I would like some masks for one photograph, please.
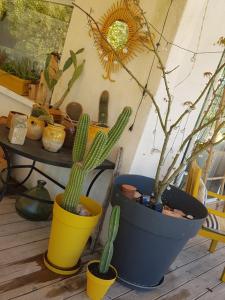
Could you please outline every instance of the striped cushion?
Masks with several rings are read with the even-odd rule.
[[[213,214],[209,214],[207,218],[206,219],[205,223],[203,224],[203,228],[225,235],[225,218],[218,216],[217,216]]]

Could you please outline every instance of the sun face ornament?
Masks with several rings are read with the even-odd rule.
[[[100,60],[105,70],[105,75],[102,77],[111,81],[116,81],[111,78],[111,73],[118,72],[121,68],[120,62],[126,64],[141,52],[150,47],[151,47],[151,38],[146,30],[144,23],[142,12],[140,10],[133,0],[120,0],[113,4],[108,10],[100,19],[98,23],[98,27],[90,21],[89,23]]]

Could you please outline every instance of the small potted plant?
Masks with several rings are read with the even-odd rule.
[[[61,71],[58,66],[60,58],[59,54],[54,53],[48,54],[45,65],[44,74],[45,81],[47,85],[48,90],[48,94],[45,103],[45,105],[50,107],[49,110],[52,115],[53,115],[55,122],[61,122],[63,118],[63,114],[60,108],[71,89],[76,80],[79,78],[83,71],[85,60],[83,60],[79,65],[77,62],[77,55],[81,54],[84,50],[84,47],[75,52],[70,49],[70,56],[66,61]],[[65,71],[71,67],[73,65],[74,70],[70,79],[67,85],[67,87],[60,99],[55,103],[51,106],[51,99],[53,91],[59,80],[62,76]]]
[[[88,265],[87,270],[87,293],[88,297],[92,300],[99,300],[103,299],[108,290],[115,281],[117,276],[117,272],[115,268],[110,264],[112,259],[114,246],[113,245],[115,239],[118,231],[119,226],[120,212],[120,207],[117,205],[113,207],[110,219],[109,226],[108,235],[108,239],[103,250],[100,261],[98,260],[91,261]]]
[[[37,63],[33,62],[29,59],[24,57],[20,59],[16,60],[11,60],[13,59],[8,58],[7,53],[4,57],[4,51],[1,51],[0,56],[1,56],[0,63],[0,85],[1,85],[11,90],[20,95],[24,96],[28,95],[29,91],[29,85],[33,82],[37,82],[40,77],[40,72],[38,69]]]
[[[77,132],[72,154],[73,160],[73,164],[69,180],[64,193],[56,196],[53,212],[53,218],[49,243],[48,252],[45,256],[45,263],[48,268],[53,271],[60,274],[67,275],[76,273],[79,269],[79,260],[88,239],[94,228],[97,224],[102,211],[101,205],[88,197],[82,196],[82,190],[84,181],[87,174],[103,162],[107,157],[111,150],[122,134],[129,120],[132,111],[130,107],[125,107],[114,125],[107,135],[102,132],[98,132],[89,150],[87,144],[88,128],[90,123],[90,117],[86,114],[82,115],[78,123]],[[90,214],[85,216],[79,214],[80,206],[86,209]]]

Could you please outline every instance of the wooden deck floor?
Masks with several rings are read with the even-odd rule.
[[[18,216],[14,207],[14,200],[6,197],[0,204],[0,300],[10,299],[29,300],[40,300],[49,299],[60,300],[64,299],[79,300],[87,300],[85,293],[85,267],[79,275],[68,278],[57,276],[46,269],[43,264],[43,253],[47,248],[49,232],[50,227],[48,222],[33,222],[27,221]],[[151,300],[155,299],[166,300],[192,300],[196,299],[205,300],[211,299],[218,300],[225,300],[225,284],[218,281],[225,264],[225,244],[220,244],[215,254],[211,254],[207,251],[209,244],[209,240],[197,237],[190,241],[171,267],[165,278],[165,282],[161,287],[149,292],[138,292],[127,288],[117,283],[113,287],[107,295],[106,300],[112,299],[129,300]],[[83,259],[84,262],[91,258],[87,255]]]

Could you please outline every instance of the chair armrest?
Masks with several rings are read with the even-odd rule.
[[[220,217],[225,218],[225,213],[220,211],[209,208],[207,208],[208,212],[209,213]]]
[[[207,193],[208,196],[211,196],[220,200],[221,200],[225,201],[225,195],[222,195],[209,191]]]

